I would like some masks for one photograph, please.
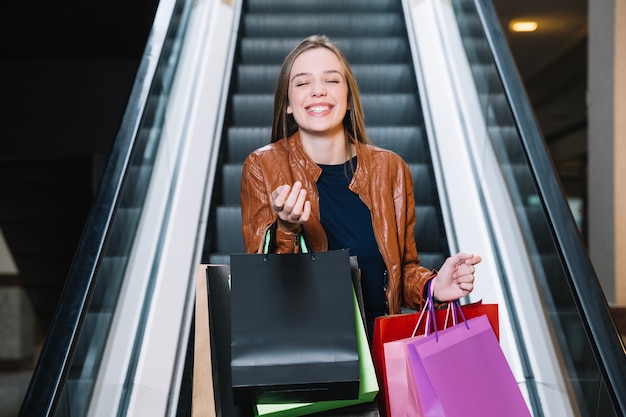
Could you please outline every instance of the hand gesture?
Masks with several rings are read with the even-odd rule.
[[[435,298],[441,301],[453,301],[468,295],[474,289],[474,279],[475,265],[482,261],[480,256],[466,253],[459,253],[446,259],[446,260],[431,284],[433,288]]]
[[[286,184],[278,187],[271,193],[271,201],[272,209],[278,218],[278,228],[284,231],[291,232],[296,230],[309,219],[311,211],[311,205],[310,201],[306,200],[307,192],[302,186],[301,181],[297,181],[291,186]]]

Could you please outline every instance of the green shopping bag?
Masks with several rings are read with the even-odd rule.
[[[355,294],[354,301],[355,320],[356,325],[360,375],[360,380],[359,395],[357,399],[343,400],[324,401],[309,403],[262,404],[255,405],[255,415],[261,417],[295,417],[313,414],[324,411],[332,410],[365,403],[373,401],[379,390],[375,371],[362,317],[357,299]]]

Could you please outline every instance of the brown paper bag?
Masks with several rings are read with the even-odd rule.
[[[216,410],[215,406],[211,350],[211,343],[209,327],[209,313],[207,283],[207,265],[200,264],[197,271],[195,318],[194,356],[193,375],[192,417],[216,417]]]

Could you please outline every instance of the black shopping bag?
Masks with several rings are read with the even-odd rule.
[[[233,397],[236,404],[293,402],[309,402],[357,398],[359,391],[359,368],[354,311],[353,291],[349,252],[346,250],[293,254],[231,254],[231,370]]]
[[[215,407],[217,417],[253,417],[253,411],[251,406],[239,406],[234,404],[231,386],[230,353],[231,348],[230,343],[231,326],[230,307],[231,300],[230,285],[230,267],[226,265],[207,265],[206,276],[208,296],[208,306],[210,346],[205,346],[203,351],[210,353],[211,357]],[[213,415],[209,415],[196,417],[209,417]]]

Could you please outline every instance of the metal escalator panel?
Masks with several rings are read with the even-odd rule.
[[[523,90],[492,6],[489,0],[453,0],[453,6],[466,53],[480,99],[480,105],[487,127],[488,134],[517,213],[517,217],[528,250],[546,314],[549,319],[577,414],[584,416],[613,416],[626,414],[626,361],[618,333],[612,321],[607,304],[580,238]]]
[[[428,267],[439,268],[449,251],[429,150],[406,30],[401,2],[397,0],[349,1],[324,0],[312,2],[295,2],[287,0],[250,0],[244,5],[235,64],[233,68],[229,108],[226,117],[218,184],[215,189],[205,246],[204,263],[229,263],[229,253],[245,251],[241,235],[241,219],[239,198],[241,167],[247,154],[270,142],[274,90],[280,66],[287,53],[305,37],[314,34],[325,34],[338,44],[351,64],[359,86],[369,137],[375,145],[395,151],[409,163],[414,178],[417,216],[418,220],[415,232],[421,263]]]

